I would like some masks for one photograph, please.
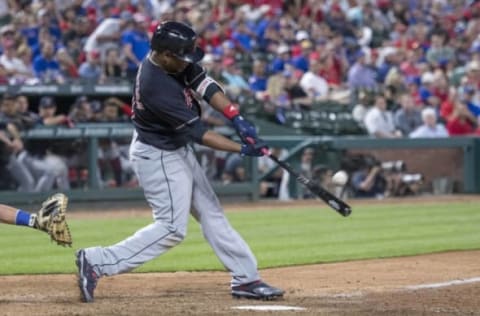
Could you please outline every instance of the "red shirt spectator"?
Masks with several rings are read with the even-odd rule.
[[[450,136],[458,136],[471,134],[475,131],[474,130],[473,126],[465,119],[463,118],[456,117],[449,119],[447,122],[447,126],[446,126]]]
[[[472,134],[474,133],[474,123],[476,119],[470,112],[465,104],[461,102],[457,102],[454,107],[453,114],[449,118],[446,126],[448,131],[451,136],[458,136]]]
[[[326,55],[321,57],[320,60],[321,67],[319,73],[319,75],[325,79],[330,85],[339,86],[342,82],[342,64],[339,59],[334,56],[333,53],[327,53]]]
[[[451,100],[447,100],[441,103],[440,112],[440,116],[445,119],[448,119],[452,114],[454,108],[454,104]]]

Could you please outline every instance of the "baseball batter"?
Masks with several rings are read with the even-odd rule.
[[[153,223],[139,230],[132,236],[112,246],[81,249],[76,252],[76,263],[78,268],[81,297],[84,302],[92,302],[98,279],[103,276],[109,276],[130,271],[144,263],[157,257],[181,242],[187,234],[187,225],[190,213],[200,223],[204,236],[226,268],[232,273],[231,292],[233,296],[263,299],[282,297],[284,291],[264,283],[258,273],[256,260],[248,245],[230,225],[215,193],[194,154],[191,143],[196,142],[218,150],[237,152],[249,156],[263,156],[262,152],[267,146],[256,134],[255,127],[240,115],[237,108],[224,94],[219,84],[206,74],[203,68],[197,64],[203,57],[203,51],[195,45],[196,33],[186,24],[170,21],[159,25],[152,36],[150,53],[142,62],[137,73],[132,100],[133,115],[132,119],[135,129],[130,148],[130,157],[140,184],[153,213]],[[200,107],[192,95],[193,90],[214,108],[231,120],[243,143],[237,143],[206,128],[201,121]]]

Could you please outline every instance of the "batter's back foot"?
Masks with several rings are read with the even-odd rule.
[[[253,282],[232,287],[232,297],[237,298],[257,299],[262,300],[274,300],[282,298],[284,293],[284,290],[271,286],[264,282],[260,280]]]

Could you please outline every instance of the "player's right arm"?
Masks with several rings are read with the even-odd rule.
[[[238,105],[232,102],[225,94],[221,86],[212,78],[208,76],[204,68],[197,64],[190,64],[185,71],[187,85],[197,92],[199,95],[215,109],[220,112],[231,121],[243,143],[249,143],[248,138],[253,139],[256,143],[257,137],[256,128],[252,123],[247,120],[240,114]]]

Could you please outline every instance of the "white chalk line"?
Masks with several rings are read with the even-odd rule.
[[[424,289],[428,289],[446,287],[456,285],[460,285],[472,283],[480,282],[480,277],[474,277],[472,278],[464,279],[460,279],[443,282],[426,284],[408,286],[404,288],[406,289],[413,290]]]
[[[233,306],[232,309],[245,310],[269,311],[303,311],[307,309],[303,307],[292,306],[280,305],[244,305],[242,306]]]
[[[430,289],[439,288],[458,285],[468,284],[480,282],[480,277],[474,277],[470,278],[462,279],[457,279],[443,282],[423,284],[413,285],[409,285],[401,287],[393,288],[388,289],[384,288],[380,291],[385,292],[394,292],[408,290],[413,290]],[[359,291],[338,293],[334,294],[327,294],[322,295],[323,297],[338,298],[349,298],[353,299],[355,298],[359,298],[371,292],[379,292],[374,288],[370,288],[368,289]]]

